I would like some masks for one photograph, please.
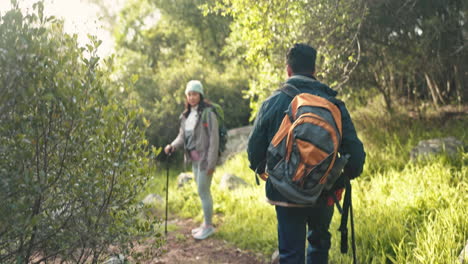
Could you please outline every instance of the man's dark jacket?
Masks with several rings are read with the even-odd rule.
[[[339,107],[342,117],[342,142],[339,151],[342,155],[349,153],[350,157],[344,169],[344,174],[352,179],[360,175],[363,169],[365,158],[365,154],[363,146],[357,135],[349,113],[342,101],[335,99],[337,92],[333,90],[326,85],[319,82],[312,76],[302,75],[294,75],[286,81],[296,87],[303,93],[308,93],[322,97],[333,102]],[[277,91],[264,101],[257,115],[248,143],[248,158],[250,162],[250,168],[260,174],[264,172],[267,149],[272,139],[278,130],[288,106],[293,99],[283,92]],[[268,178],[266,185],[266,192],[267,198],[271,201],[293,203],[289,201],[279,193]],[[336,184],[341,186],[341,183]]]

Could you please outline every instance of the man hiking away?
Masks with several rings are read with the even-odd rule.
[[[350,116],[343,102],[335,98],[338,93],[315,79],[316,50],[307,44],[296,44],[286,53],[288,78],[281,89],[275,92],[263,102],[255,121],[248,143],[248,157],[251,169],[266,178],[266,191],[267,201],[276,207],[278,240],[280,263],[305,263],[305,237],[308,241],[307,263],[328,263],[328,254],[331,244],[331,236],[329,229],[334,209],[334,200],[340,200],[344,184],[343,175],[352,179],[360,175],[363,169],[365,154],[363,146],[357,135]],[[308,192],[296,192],[296,186],[303,188],[316,184],[320,190],[316,196],[307,197]],[[307,122],[311,122],[295,131],[292,136],[285,136],[291,129],[283,129],[284,125],[294,126]],[[319,102],[317,107],[295,107],[311,98]],[[283,158],[278,158],[275,151],[282,147],[288,154]],[[314,145],[305,142],[305,138],[315,139],[324,137]],[[312,152],[323,153],[322,157],[310,157]],[[289,182],[283,180],[288,173],[294,176]],[[294,122],[299,115],[305,116],[302,121]],[[328,142],[331,147],[331,152],[325,152]],[[314,183],[309,182],[312,177],[318,177]],[[324,124],[329,118],[331,125]],[[287,92],[286,86],[294,92]],[[327,115],[326,107],[331,109]],[[318,135],[324,131],[329,134]],[[340,164],[345,167],[334,168]],[[280,173],[284,170],[284,177]]]

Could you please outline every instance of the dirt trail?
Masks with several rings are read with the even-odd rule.
[[[180,264],[184,263],[211,264],[268,264],[262,255],[244,250],[241,250],[223,240],[213,237],[200,241],[195,240],[191,235],[191,229],[198,227],[191,219],[171,219],[167,224],[177,226],[177,230],[168,232],[167,241],[163,247],[164,253],[146,263],[159,264]]]

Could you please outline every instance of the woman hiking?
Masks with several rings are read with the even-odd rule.
[[[216,115],[211,106],[208,100],[204,99],[204,95],[202,83],[197,80],[190,80],[187,85],[185,92],[186,98],[185,109],[180,118],[181,122],[179,132],[175,140],[164,148],[165,153],[168,154],[177,150],[183,148],[185,161],[191,161],[193,173],[197,184],[198,193],[201,201],[204,217],[204,221],[201,226],[192,230],[192,236],[199,241],[205,239],[214,233],[215,229],[212,222],[213,210],[213,202],[210,188],[213,174],[217,161],[219,144],[218,123]]]

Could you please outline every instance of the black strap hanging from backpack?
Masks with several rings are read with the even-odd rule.
[[[347,242],[348,234],[347,224],[348,220],[348,215],[350,215],[351,229],[351,236],[353,256],[353,263],[357,264],[355,239],[354,224],[352,205],[352,190],[350,180],[349,178],[345,176],[345,194],[343,204],[341,224],[340,225],[339,230],[341,233],[341,243],[340,247],[341,253],[348,253],[348,240]]]

